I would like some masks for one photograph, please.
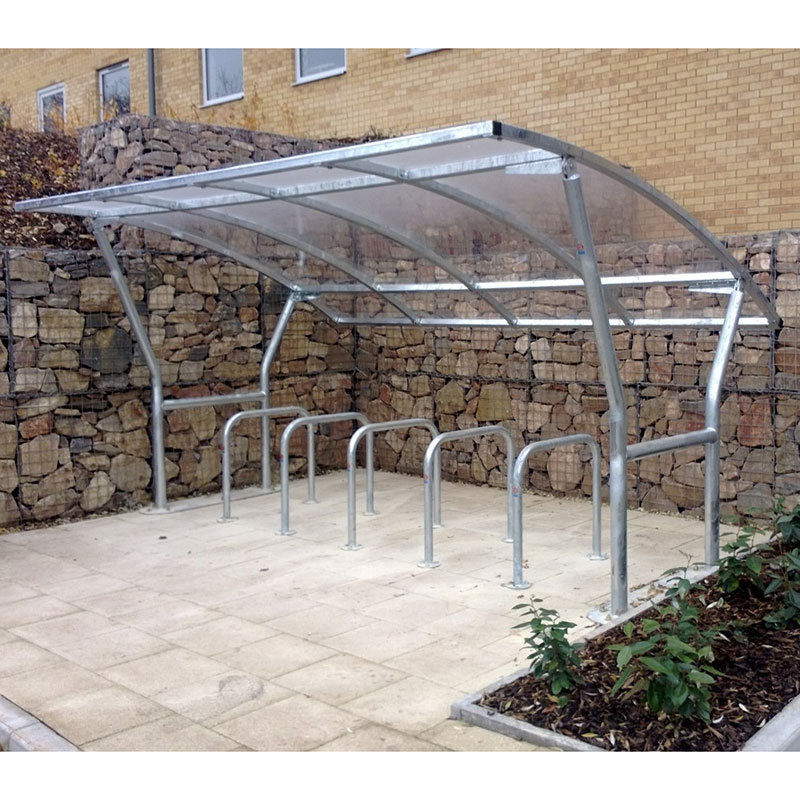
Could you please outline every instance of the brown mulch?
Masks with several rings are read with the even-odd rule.
[[[37,248],[44,247],[56,247],[64,249],[91,249],[96,243],[82,219],[74,216],[15,212],[13,206],[16,201],[72,192],[79,190],[79,154],[77,140],[70,135],[37,133],[0,128],[0,246]]]
[[[778,631],[756,624],[750,630],[748,643],[718,639],[713,646],[715,657],[714,666],[725,674],[711,686],[711,726],[697,718],[683,719],[678,716],[658,716],[647,708],[641,693],[627,701],[621,700],[624,690],[612,697],[610,691],[618,677],[615,652],[607,650],[608,646],[626,639],[621,629],[616,628],[588,642],[581,652],[583,667],[581,674],[585,682],[573,692],[567,705],[562,708],[555,703],[546,684],[526,675],[482,698],[478,705],[608,750],[651,751],[734,751],[740,749],[751,736],[800,692],[800,628]],[[722,607],[703,610],[700,625],[715,625],[735,620],[754,624],[775,608],[773,602],[741,592],[730,597]],[[704,582],[707,587],[714,587],[711,577]],[[642,616],[656,616],[652,611]]]

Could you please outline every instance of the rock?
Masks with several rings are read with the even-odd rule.
[[[23,439],[32,439],[37,436],[51,433],[53,430],[53,417],[50,413],[20,421],[19,428],[19,432]]]
[[[649,287],[645,291],[645,308],[654,310],[668,308],[672,306],[672,301],[670,296],[666,287],[662,286]]]
[[[39,493],[40,497],[44,497],[52,495],[62,495],[66,490],[75,487],[75,482],[72,464],[68,463],[44,478],[39,483]]]
[[[464,410],[466,407],[466,402],[463,388],[455,381],[450,381],[435,394],[435,400],[437,413],[454,414]]]
[[[34,505],[31,513],[35,520],[40,521],[63,515],[69,509],[74,505],[78,497],[77,492],[73,489],[67,489],[64,493],[48,495],[38,500]]]
[[[121,425],[122,431],[131,431],[140,428],[145,428],[149,421],[149,415],[142,401],[138,399],[132,399],[120,406],[117,411]]]
[[[94,474],[88,485],[81,495],[80,502],[80,506],[84,511],[91,512],[103,507],[111,498],[115,492],[115,488],[106,472],[100,471]]]
[[[80,280],[80,291],[79,310],[84,313],[99,312],[121,313],[123,309],[120,298],[110,278],[98,277],[88,277]]]
[[[459,353],[454,371],[456,375],[466,377],[472,377],[477,374],[478,366],[477,354],[473,349]]]
[[[79,367],[79,361],[78,354],[75,350],[65,348],[64,345],[40,345],[38,352],[38,357],[37,364],[39,368],[53,368],[76,369]]]
[[[38,331],[37,310],[35,305],[31,303],[20,302],[12,304],[11,315],[11,329],[14,335],[18,337],[33,337],[37,335]]]
[[[583,478],[584,468],[579,450],[573,446],[559,448],[550,452],[547,461],[547,471],[553,491],[568,491],[574,489]]]
[[[476,415],[477,421],[499,421],[511,418],[512,414],[509,392],[505,384],[499,383],[482,385],[480,393]]]
[[[39,308],[39,337],[41,342],[54,343],[71,343],[76,344],[81,342],[85,321],[84,317],[78,312],[71,309]]]
[[[773,444],[773,434],[770,403],[769,398],[762,398],[753,402],[749,409],[741,414],[737,428],[737,437],[740,443],[747,447],[755,447]]]
[[[130,365],[133,353],[133,347],[130,335],[119,327],[100,329],[97,333],[83,339],[81,345],[80,360],[81,364],[103,374],[112,374],[126,372]]]
[[[104,438],[107,443],[119,448],[122,452],[131,455],[145,458],[149,458],[151,454],[151,447],[149,438],[145,429],[141,428],[123,433],[108,432]]]
[[[48,434],[50,435],[39,436],[30,441],[20,445],[19,450],[20,475],[37,477],[47,475],[53,472],[58,467],[58,450],[60,438],[58,434]]]
[[[175,287],[167,284],[162,284],[151,289],[148,296],[148,309],[151,311],[169,311],[174,307]]]
[[[18,435],[16,426],[12,424],[0,423],[0,459],[12,459],[16,456],[17,442]]]
[[[19,484],[16,462],[12,459],[2,459],[0,462],[0,491],[5,492],[13,492]]]
[[[35,260],[22,256],[19,256],[9,259],[9,279],[30,282],[49,282],[51,274],[49,265],[43,262]]]
[[[132,492],[138,489],[143,489],[148,486],[151,476],[151,468],[145,459],[127,454],[120,454],[112,457],[109,475],[112,483],[123,492]]]
[[[20,513],[17,504],[12,496],[0,491],[0,526],[7,527],[11,526],[20,521]]]
[[[190,263],[187,267],[187,276],[190,285],[193,291],[206,295],[218,295],[219,288],[211,273],[210,269],[204,260],[198,260]]]

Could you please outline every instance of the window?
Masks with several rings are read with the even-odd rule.
[[[243,87],[243,52],[241,48],[235,49],[217,49],[202,49],[203,83],[203,105],[209,105],[239,99],[244,96]]]
[[[296,83],[302,83],[343,74],[346,70],[345,49],[298,49],[296,51]]]
[[[128,61],[99,70],[99,77],[101,109],[101,120],[111,119],[119,115],[130,111],[130,71]]]
[[[37,91],[37,99],[39,123],[40,130],[47,133],[56,132],[63,132],[65,125],[65,94],[64,83],[59,83]]]
[[[441,48],[409,48],[406,58],[409,58],[440,50]]]

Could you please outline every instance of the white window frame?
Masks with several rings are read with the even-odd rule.
[[[103,95],[103,79],[105,75],[112,73],[123,67],[128,67],[129,83],[129,106],[130,104],[130,63],[128,60],[124,60],[101,69],[98,72],[98,84],[100,104],[100,121],[105,121],[104,114],[105,103]]]
[[[314,73],[307,76],[301,76],[301,64],[300,53],[302,48],[295,48],[296,79],[293,85],[298,85],[340,75],[346,73],[346,48],[342,48],[344,62],[342,67],[338,67],[333,69],[322,72]]]
[[[208,94],[207,51],[213,48],[201,48],[202,80],[203,100],[202,107],[206,107],[228,102],[244,98],[244,89],[240,92],[217,98],[209,99]],[[244,88],[244,64],[243,49],[242,50],[242,64],[243,84]]]
[[[62,129],[66,129],[66,98],[65,85],[62,81],[43,88],[37,91],[37,104],[39,124],[39,130],[44,133],[44,123],[43,102],[45,98],[57,94],[62,94]]]
[[[409,48],[405,56],[407,58],[411,58],[429,53],[439,51],[445,48]]]

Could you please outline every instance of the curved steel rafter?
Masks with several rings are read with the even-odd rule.
[[[130,223],[130,216],[119,218],[109,218],[103,220],[103,224],[111,224],[117,222],[124,224],[133,224],[138,227],[167,235],[211,250],[249,267],[301,296],[304,302],[307,302],[332,319],[337,322],[341,321],[342,316],[340,311],[309,295],[314,293],[307,287],[302,286],[288,280],[279,269],[273,269],[262,262],[230,247],[216,239],[202,236],[173,226],[147,220],[138,220],[134,223]]]
[[[347,169],[397,181],[447,198],[472,209],[520,233],[533,241],[581,278],[582,270],[577,260],[566,250],[557,243],[522,220],[491,203],[458,188],[431,179],[415,180],[412,172],[384,166],[370,162],[361,161],[356,163],[350,162],[346,165]],[[607,303],[627,326],[632,326],[633,320],[611,289],[605,292]]]
[[[424,243],[392,227],[331,203],[303,196],[295,195],[278,190],[267,190],[247,182],[237,181],[229,185],[239,191],[256,193],[267,199],[278,199],[347,221],[377,233],[393,241],[406,247],[437,266],[491,306],[511,325],[515,324],[515,317],[507,307],[487,292],[477,287],[476,282],[460,270],[446,258]],[[378,185],[391,185],[394,181],[389,181]]]
[[[355,265],[304,240],[257,223],[219,211],[199,210],[184,210],[179,213],[209,219],[252,231],[288,245],[319,259],[350,276],[370,290],[383,298],[385,302],[397,309],[413,324],[418,324],[419,316],[402,300],[387,296],[376,286],[369,275]],[[174,202],[149,198],[146,205],[157,206],[162,205],[165,210],[174,210]],[[314,287],[301,287],[298,291],[313,292]]]
[[[419,324],[420,316],[404,302],[385,293],[380,290],[369,275],[352,263],[297,237],[277,231],[261,224],[241,219],[226,213],[208,210],[209,211],[183,212],[218,221],[244,228],[276,240],[293,247],[323,261],[348,275],[379,296],[388,304],[400,311],[411,324]]]

